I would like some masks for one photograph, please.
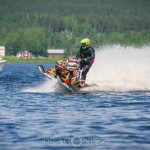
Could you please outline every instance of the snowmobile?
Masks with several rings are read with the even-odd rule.
[[[39,65],[39,71],[43,74],[50,79],[52,79],[52,77],[56,78],[59,84],[61,84],[64,88],[70,92],[73,92],[78,91],[82,88],[89,87],[88,83],[87,85],[83,80],[81,80],[82,69],[80,69],[80,60],[76,59],[72,57],[68,57],[67,60],[61,60],[57,61],[54,68],[49,68],[45,71],[44,67],[41,65]]]

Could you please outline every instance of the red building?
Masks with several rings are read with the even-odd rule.
[[[65,55],[64,54],[64,50],[62,49],[49,49],[47,50],[48,56],[49,57],[64,57]]]
[[[22,51],[18,53],[17,56],[17,57],[27,59],[27,58],[31,58],[31,53],[28,51]]]

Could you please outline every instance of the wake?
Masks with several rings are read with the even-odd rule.
[[[49,79],[43,76],[45,79],[46,80],[42,83],[38,85],[40,86],[34,86],[23,89],[21,92],[30,93],[63,93],[65,92],[64,88],[61,87],[58,83],[56,79],[52,78],[52,80]]]
[[[22,90],[22,92],[35,93],[46,93],[55,92],[56,88],[57,85],[56,80],[52,80],[48,79],[43,76],[45,79],[45,81],[41,84],[39,86],[31,87],[26,88]]]

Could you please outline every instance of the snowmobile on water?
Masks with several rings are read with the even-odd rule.
[[[41,65],[39,65],[39,71],[43,74],[50,79],[52,79],[52,77],[56,78],[59,84],[64,87],[67,91],[71,92],[75,92],[81,90],[79,89],[91,86],[87,84],[82,80],[81,79],[82,69],[80,69],[79,63],[80,65],[80,60],[76,59],[72,57],[67,57],[69,58],[65,61],[66,60],[61,60],[57,61],[54,68],[49,68],[45,71],[44,67]]]

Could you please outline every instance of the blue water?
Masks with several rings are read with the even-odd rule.
[[[51,92],[36,92],[36,88],[34,92],[29,90],[25,91],[23,89],[39,87],[46,81],[45,77],[39,73],[37,64],[6,64],[0,74],[0,149],[7,150],[24,150],[28,149],[37,150],[46,149],[63,150],[69,149],[96,150],[102,149],[121,150],[146,150],[150,149],[150,92],[134,91],[136,92],[100,92],[85,94],[67,94]],[[44,65],[47,67],[50,65]],[[40,87],[44,89],[44,86]]]

